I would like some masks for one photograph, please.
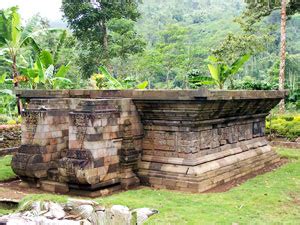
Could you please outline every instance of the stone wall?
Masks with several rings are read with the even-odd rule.
[[[97,100],[57,98],[59,99],[32,99],[27,108],[22,114],[23,119],[22,128],[22,144],[19,151],[13,158],[12,165],[14,172],[18,174],[22,179],[34,181],[41,180],[49,180],[57,182],[66,183],[72,188],[94,190],[104,187],[114,185],[120,185],[125,189],[139,184],[139,180],[136,175],[138,162],[141,152],[141,143],[143,131],[136,108],[131,99],[115,99]]]
[[[284,92],[275,91],[229,92],[211,92],[204,89],[196,91],[91,91],[81,90],[59,91],[21,91],[18,95],[22,98],[26,98],[29,102],[27,109],[23,112],[22,137],[22,145],[19,151],[13,158],[12,165],[15,172],[24,180],[32,180],[45,186],[46,182],[55,182],[65,185],[65,191],[76,189],[95,191],[117,186],[123,189],[127,189],[140,183],[158,188],[165,188],[193,192],[200,192],[260,169],[267,165],[278,162],[279,158],[272,150],[264,136],[265,118],[269,111],[285,96]]]
[[[75,109],[70,113],[69,136],[69,148],[66,153],[66,156],[59,161],[59,171],[60,181],[69,183],[73,186],[76,184],[89,184],[93,190],[100,186],[112,185],[119,183],[125,188],[139,184],[139,180],[136,176],[137,167],[137,163],[141,153],[141,140],[143,132],[135,107],[130,99],[116,99],[111,100],[81,100]]]
[[[223,183],[255,171],[269,164],[278,162],[279,158],[271,149],[264,137],[265,131],[265,117],[270,109],[276,105],[277,101],[273,99],[253,100],[231,100],[221,101],[217,100],[193,101],[145,101],[135,100],[136,105],[141,115],[145,133],[143,141],[143,154],[139,166],[138,174],[143,184],[149,185],[158,188],[164,188],[194,192],[201,192]]]
[[[21,127],[18,125],[0,125],[0,149],[11,148],[20,146],[21,142]]]
[[[39,99],[37,100],[32,100],[25,111],[21,113],[23,118],[21,127],[22,131],[22,135],[21,146],[17,154],[13,157],[12,166],[14,172],[23,178],[35,180],[36,179],[47,178],[49,170],[57,168],[57,160],[59,160],[68,146],[68,129],[69,125],[68,110],[68,99]]]

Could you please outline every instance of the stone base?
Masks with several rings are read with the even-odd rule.
[[[106,196],[112,194],[121,190],[123,190],[122,189],[121,185],[117,185],[109,187],[103,189],[92,191],[77,189],[70,189],[69,193],[67,194],[73,195],[87,197],[93,198],[98,197]]]
[[[240,151],[229,155],[214,159],[213,158],[218,156],[207,156],[201,157],[204,162],[194,166],[186,165],[174,165],[163,163],[158,167],[155,168],[155,163],[141,162],[141,168],[139,172],[141,183],[156,188],[165,188],[173,190],[185,191],[195,193],[203,192],[210,189],[238,178],[259,170],[265,167],[276,163],[280,161],[280,157],[273,151],[269,145],[264,145],[264,143],[256,143],[256,145],[263,145],[257,147],[253,144],[248,144],[249,150],[243,150],[239,147]],[[234,149],[230,149],[232,153]],[[201,162],[201,158],[197,159]]]
[[[270,145],[275,147],[290,148],[296,149],[300,149],[300,142],[296,142],[282,141],[275,141],[277,140],[270,142]]]
[[[44,190],[44,191],[57,193],[61,194],[65,194],[69,192],[69,188],[67,184],[63,183],[56,182],[47,180],[42,180],[44,181],[40,181],[40,189]]]
[[[115,192],[122,190],[123,188],[120,184],[120,183],[115,184],[110,186],[98,187],[98,189],[94,187],[90,187],[86,186],[86,187],[81,186],[76,187],[76,186],[64,183],[57,182],[49,180],[42,180],[35,183],[33,182],[26,182],[22,181],[20,184],[21,187],[28,188],[39,188],[44,191],[49,192],[60,194],[64,194],[80,196],[87,197],[99,197],[109,195]]]
[[[136,174],[136,172],[133,172],[132,169],[128,168],[123,168],[121,174],[121,183],[122,189],[127,190],[131,188],[134,188],[139,186],[140,185],[140,181]]]
[[[39,185],[34,181],[33,181],[25,180],[27,181],[23,180],[17,185],[20,187],[25,189],[32,188],[39,188]]]

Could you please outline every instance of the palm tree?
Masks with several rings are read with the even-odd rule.
[[[32,37],[22,28],[21,23],[21,18],[18,12],[18,7],[12,7],[5,10],[0,10],[0,48],[7,51],[9,55],[11,61],[12,73],[12,78],[14,82],[14,86],[18,88],[18,80],[19,74],[17,66],[17,58],[20,54],[20,50],[23,46],[28,45],[32,46],[35,50],[39,52],[40,48]]]
[[[285,79],[285,75],[286,55],[286,30],[287,14],[286,10],[287,6],[287,4],[286,0],[282,0],[281,3],[281,39],[280,58],[280,62],[279,81],[279,90],[284,90]],[[285,101],[283,98],[279,104],[279,109],[280,113],[284,113],[285,111]]]

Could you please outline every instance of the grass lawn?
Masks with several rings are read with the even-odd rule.
[[[165,190],[155,191],[148,189],[144,189],[136,191],[130,191],[107,197],[98,201],[105,204],[123,204],[132,207],[151,207],[159,210],[161,213],[150,218],[148,224],[230,224],[234,223],[243,224],[277,224],[281,223],[290,224],[300,224],[300,150],[279,149],[278,153],[291,159],[291,162],[283,166],[278,170],[258,176],[227,192],[223,193],[201,194],[189,194],[167,191]]]
[[[278,149],[279,154],[290,159],[290,163],[283,166],[275,171],[258,176],[227,192],[223,193],[199,194],[191,194],[162,190],[152,190],[149,188],[124,192],[107,197],[94,199],[98,202],[105,205],[120,204],[133,208],[146,207],[158,209],[160,213],[150,218],[147,224],[223,224],[230,224],[234,223],[243,224],[300,224],[300,150]],[[44,195],[28,195],[23,201],[39,199],[51,200],[66,201],[67,196],[46,194]]]
[[[15,173],[12,171],[10,163],[11,163],[12,157],[13,156],[9,155],[0,158],[0,181],[4,181],[12,179],[17,177],[16,176]]]

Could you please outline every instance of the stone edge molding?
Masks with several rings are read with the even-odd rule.
[[[101,98],[130,98],[134,100],[141,99],[156,100],[192,100],[202,98],[214,100],[219,99],[227,100],[232,99],[249,99],[272,98],[284,98],[288,93],[288,91],[280,91],[276,90],[266,91],[262,90],[250,91],[241,90],[243,91],[233,90],[209,90],[205,88],[203,88],[196,90],[131,90],[74,90],[27,90],[17,89],[16,92],[17,97],[24,98],[90,98],[94,99]]]
[[[22,113],[23,118],[22,131],[22,144],[12,161],[12,168],[24,181],[36,184],[44,190],[63,193],[71,192],[75,190],[92,197],[111,193],[121,189],[125,190],[142,184],[157,188],[163,188],[191,192],[202,192],[280,161],[280,159],[270,146],[265,137],[265,118],[271,109],[277,105],[279,101],[287,95],[287,91],[212,91],[205,89],[193,90],[16,90],[17,96],[26,100],[27,105]]]

